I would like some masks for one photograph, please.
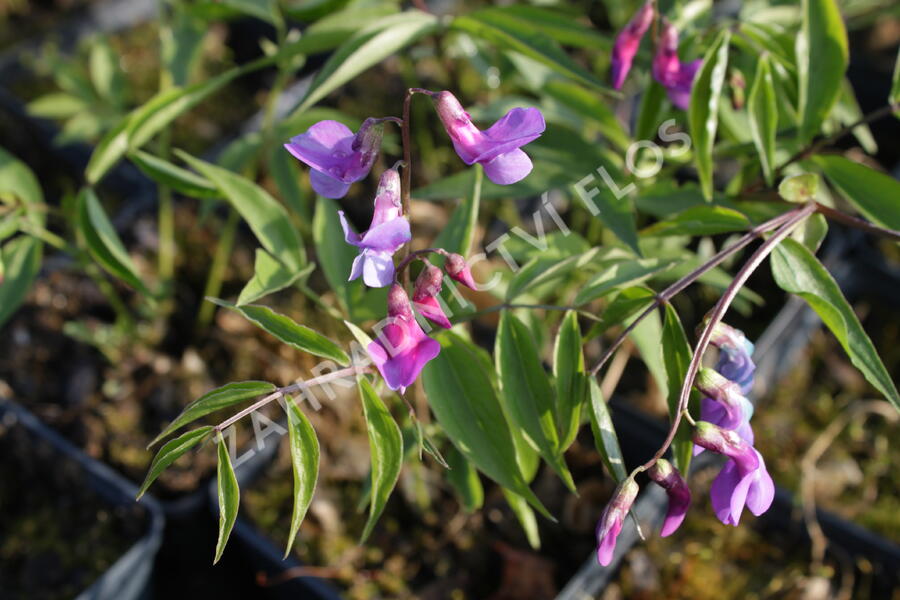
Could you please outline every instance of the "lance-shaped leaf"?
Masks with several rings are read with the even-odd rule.
[[[220,514],[219,519],[218,537],[213,565],[220,560],[232,530],[238,514],[240,498],[240,489],[232,465],[230,456],[225,438],[220,435],[218,441],[217,490],[217,494]]]
[[[702,236],[738,231],[744,231],[750,227],[750,222],[747,217],[738,211],[720,206],[704,205],[698,205],[687,209],[668,219],[656,223],[644,229],[641,233],[646,236],[670,236],[679,235]]]
[[[502,311],[495,349],[496,367],[499,377],[502,400],[513,426],[519,428],[528,442],[559,475],[565,484],[574,492],[575,486],[562,455],[556,425],[554,393],[535,346],[533,337],[526,326],[509,311]]]
[[[471,248],[480,207],[481,192],[483,177],[483,166],[477,163],[473,168],[475,172],[471,190],[455,210],[448,223],[437,236],[432,246],[444,249],[449,252],[467,256]]]
[[[309,506],[316,486],[319,467],[320,449],[315,431],[305,415],[292,400],[287,400],[285,404],[288,418],[290,451],[291,455],[294,489],[294,502],[290,530],[284,558],[289,554],[295,538]]]
[[[596,447],[608,471],[618,483],[627,477],[623,458],[617,435],[610,416],[606,402],[603,397],[598,383],[595,377],[591,377],[589,381],[590,403],[590,421]]]
[[[568,311],[561,322],[554,348],[554,374],[556,381],[556,413],[560,447],[563,451],[571,445],[577,435],[581,422],[582,407],[587,396],[587,377],[585,371],[585,364],[582,348],[582,338],[576,311]]]
[[[256,248],[254,274],[241,291],[236,304],[239,306],[251,303],[273,293],[286,288],[308,277],[315,268],[315,264],[311,263],[299,271],[289,269],[262,248]]]
[[[659,258],[648,258],[610,261],[607,267],[586,283],[576,296],[573,304],[580,305],[590,302],[607,294],[621,287],[634,285],[643,281],[674,266],[677,261]]]
[[[550,520],[554,519],[530,489],[518,464],[516,448],[508,423],[488,373],[491,363],[480,358],[478,348],[454,333],[445,330],[436,336],[441,345],[441,353],[427,364],[423,372],[423,380],[428,400],[436,418],[455,447],[474,465],[494,481],[526,498],[531,505]]]
[[[900,411],[900,397],[890,375],[884,366],[875,348],[837,284],[825,268],[806,247],[792,239],[787,239],[774,249],[771,261],[772,271],[777,284],[786,291],[800,296],[814,309],[841,344],[853,363],[873,386],[880,392]]]
[[[507,302],[511,302],[524,293],[531,291],[539,287],[561,279],[591,263],[599,253],[599,248],[593,248],[584,253],[574,255],[563,258],[538,255],[520,268],[508,285],[506,296]]]
[[[772,186],[775,163],[775,145],[778,122],[778,111],[773,78],[771,72],[769,54],[762,54],[759,59],[755,76],[748,97],[747,105],[751,134],[757,151],[764,176],[768,185]]]
[[[299,350],[318,356],[330,359],[344,366],[349,365],[350,359],[340,346],[328,338],[308,327],[299,324],[289,317],[278,313],[265,306],[252,304],[237,306],[224,300],[213,298],[207,298],[216,304],[239,313],[258,327],[269,333],[285,343]]]
[[[848,63],[848,44],[846,31],[836,0],[803,0],[801,29],[796,38],[796,54],[798,70],[799,104],[800,121],[799,134],[800,142],[806,142],[819,132],[820,127],[828,116],[840,93],[841,85]]]
[[[33,173],[26,164],[0,147],[0,202],[7,202],[21,204],[29,221],[36,227],[43,227],[47,211],[43,210],[44,198],[40,185]]]
[[[180,158],[203,175],[217,187],[219,191],[240,214],[264,248],[287,267],[298,271],[306,262],[305,250],[299,234],[292,224],[285,208],[262,188],[253,182],[237,174],[179,151]]]
[[[712,155],[718,124],[718,108],[727,68],[730,37],[730,32],[726,29],[721,32],[704,56],[703,64],[693,84],[688,112],[690,133],[694,144],[696,165],[704,196],[708,201],[713,199],[713,159]]]
[[[889,94],[888,103],[895,105],[900,104],[900,50],[898,50],[897,56],[893,73],[891,89]],[[895,116],[900,116],[900,108],[894,111]]]
[[[444,452],[448,466],[445,472],[448,481],[456,493],[464,510],[468,513],[472,513],[483,505],[484,497],[484,490],[476,469],[452,443]]]
[[[364,542],[369,536],[375,524],[383,511],[387,501],[399,477],[403,458],[403,447],[401,431],[382,401],[364,375],[357,379],[368,431],[371,457],[371,488],[370,511],[360,542]]]
[[[168,426],[149,444],[148,448],[178,429],[206,415],[229,407],[249,399],[265,394],[273,392],[276,388],[273,384],[261,381],[246,381],[244,382],[233,382],[212,390],[189,404],[173,422]]]
[[[692,355],[692,351],[679,318],[673,307],[668,302],[665,306],[665,316],[662,332],[662,340],[663,358],[668,384],[668,398],[669,414],[671,421],[676,418],[681,389],[684,382]],[[691,440],[691,429],[687,422],[682,421],[672,444],[672,449],[675,465],[681,473],[688,473],[693,450],[693,444]],[[698,399],[696,392],[691,391],[688,409],[696,409]]]
[[[23,236],[10,241],[0,248],[0,326],[15,312],[24,300],[33,282],[40,270],[42,251],[42,243],[36,238]]]
[[[145,479],[138,492],[137,499],[141,498],[150,486],[161,474],[168,467],[189,450],[204,440],[213,429],[213,426],[206,426],[190,431],[164,444],[152,461]]]
[[[816,156],[813,161],[822,168],[826,177],[847,199],[853,206],[869,219],[878,224],[895,230],[900,229],[900,183],[892,177],[837,155]]]
[[[534,511],[525,498],[503,487],[502,492],[507,502],[520,524],[531,547],[536,550],[540,549],[541,545],[537,521]]]
[[[196,198],[213,198],[221,196],[219,189],[207,179],[156,156],[143,151],[138,150],[129,154],[129,159],[146,175],[158,183],[171,188],[175,191],[184,195]]]
[[[96,196],[91,188],[84,188],[78,197],[76,224],[91,255],[108,272],[125,283],[147,295],[152,295],[142,282],[135,266]]]

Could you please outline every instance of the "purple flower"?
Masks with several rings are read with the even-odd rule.
[[[631,68],[634,57],[638,50],[641,40],[652,23],[654,15],[653,3],[649,1],[635,13],[631,20],[616,38],[611,57],[611,72],[613,87],[617,90],[621,88]]]
[[[529,174],[532,169],[532,160],[519,148],[539,137],[545,129],[544,117],[537,108],[514,108],[485,131],[479,130],[472,122],[470,116],[449,90],[431,94],[439,116],[460,158],[468,165],[479,163],[483,165],[486,176],[496,184],[505,185],[515,183]]]
[[[701,368],[695,379],[695,387],[707,397],[703,400],[710,400],[721,405],[721,410],[708,411],[716,413],[716,419],[707,419],[704,415],[703,420],[709,421],[725,429],[735,430],[741,426],[748,423],[753,414],[753,405],[743,394],[739,385],[710,368]]]
[[[719,349],[720,353],[715,369],[723,376],[737,383],[745,395],[749,393],[752,388],[755,365],[751,357],[754,350],[754,346],[741,331],[719,322],[713,330],[710,342]]]
[[[686,482],[677,470],[666,459],[660,459],[647,471],[648,477],[665,489],[668,499],[668,507],[666,516],[660,532],[660,537],[666,537],[676,531],[684,519],[691,502],[691,492]]]
[[[628,478],[619,485],[614,493],[612,498],[604,510],[596,529],[596,536],[598,545],[597,552],[598,562],[605,567],[610,564],[614,553],[617,537],[621,531],[625,519],[639,491],[639,487],[633,479]]]
[[[384,128],[382,119],[367,118],[355,135],[348,127],[338,121],[326,120],[314,124],[306,132],[293,137],[284,147],[295,157],[311,167],[310,179],[313,189],[322,196],[335,199],[343,197],[347,192],[351,183],[363,179],[369,172],[380,148]]]
[[[368,345],[367,351],[390,389],[399,390],[401,394],[415,381],[425,364],[440,353],[440,344],[426,335],[414,318],[408,296],[401,286],[394,284],[389,291],[387,305],[387,321],[376,339]]]
[[[438,296],[442,287],[443,272],[439,268],[427,263],[417,278],[413,295],[413,303],[415,308],[424,316],[444,328],[450,329],[451,325],[439,302]]]
[[[774,498],[774,484],[766,469],[762,455],[748,442],[740,437],[736,432],[724,429],[707,422],[699,421],[694,431],[693,439],[696,444],[726,456],[730,459],[718,474],[711,487],[711,499],[713,508],[718,518],[725,524],[737,525],[745,505],[757,517],[769,509]]]
[[[653,61],[652,71],[655,79],[663,85],[671,102],[677,107],[686,111],[690,102],[690,95],[694,77],[702,64],[702,60],[700,59],[684,64],[680,62],[677,52],[678,46],[678,32],[672,24],[662,19],[662,30],[656,55]]]
[[[470,268],[464,257],[456,253],[452,253],[446,258],[445,268],[449,276],[456,281],[474,290],[478,289],[472,276]]]
[[[374,204],[374,215],[369,229],[362,234],[355,233],[347,221],[342,210],[338,212],[344,232],[346,242],[361,249],[360,254],[354,259],[349,280],[354,280],[362,275],[364,283],[370,287],[383,287],[390,284],[394,276],[393,253],[412,238],[409,223],[402,213],[400,198],[400,180],[398,172],[393,168],[384,172],[380,180]]]

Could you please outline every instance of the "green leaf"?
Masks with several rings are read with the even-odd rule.
[[[537,6],[516,4],[486,9],[478,14],[485,14],[496,13],[516,22],[521,29],[529,28],[533,31],[537,31],[553,39],[563,45],[582,48],[610,50],[612,46],[612,40],[600,34],[593,28],[580,22],[564,12]]]
[[[42,207],[44,200],[43,194],[40,186],[32,171],[21,161],[0,147],[0,202],[8,203],[19,202],[24,207],[27,217],[31,224],[39,228],[43,227],[45,220],[45,212]]]
[[[372,487],[369,516],[360,540],[360,544],[367,539],[381,514],[392,491],[399,477],[403,456],[403,447],[401,434],[399,428],[382,401],[364,376],[359,376],[358,381],[359,390],[363,405],[369,439],[372,465],[371,467]]]
[[[848,62],[848,44],[846,31],[836,0],[802,0],[802,25],[796,39],[796,54],[798,69],[799,107],[800,119],[799,134],[800,142],[805,143],[818,133],[823,123],[828,116],[838,97]]]
[[[578,292],[574,301],[575,306],[585,304],[603,296],[621,287],[636,284],[670,268],[676,264],[676,260],[657,258],[646,258],[611,261]]]
[[[316,485],[319,469],[320,449],[316,433],[307,418],[293,400],[288,399],[285,404],[288,418],[290,448],[294,486],[294,502],[289,536],[284,557],[288,556],[298,531],[310,504]]]
[[[787,201],[797,203],[805,203],[815,199],[817,193],[819,182],[819,176],[813,173],[805,173],[785,178],[779,185],[778,190],[780,196]]]
[[[112,275],[146,295],[153,295],[145,286],[125,248],[91,188],[84,188],[78,196],[77,205],[76,225],[84,240],[90,253],[99,264]]]
[[[213,426],[204,426],[187,432],[163,445],[152,461],[145,479],[138,492],[137,499],[142,497],[150,486],[161,474],[168,467],[189,450],[205,439],[213,430]]]
[[[582,407],[587,396],[587,378],[582,347],[582,338],[576,311],[568,311],[563,317],[554,346],[554,376],[556,380],[556,406],[557,426],[561,450],[565,451],[575,441],[581,422]]]
[[[290,286],[299,280],[309,275],[316,266],[312,263],[298,271],[289,270],[262,248],[256,248],[254,274],[241,291],[236,304],[240,306],[248,304],[275,292]]]
[[[791,233],[791,237],[804,245],[813,253],[817,252],[828,231],[828,226],[826,218],[822,215],[817,213],[812,215],[803,222]]]
[[[276,387],[271,383],[260,381],[246,381],[244,382],[233,382],[210,391],[186,406],[179,416],[156,437],[147,447],[151,447],[159,441],[185,425],[211,413],[224,409],[249,399],[275,391]]]
[[[10,241],[0,249],[0,326],[2,326],[24,301],[33,282],[40,270],[42,251],[42,244],[39,239],[30,237],[20,237]]]
[[[330,287],[336,294],[343,307],[348,313],[363,297],[362,289],[348,280],[352,264],[359,250],[345,242],[338,214],[339,207],[333,200],[319,196],[316,200],[316,207],[312,225],[313,239],[316,250],[317,260]]]
[[[241,13],[249,15],[270,23],[279,18],[277,4],[274,0],[219,0],[223,5],[232,8]]]
[[[646,236],[672,236],[677,235],[704,236],[737,231],[746,231],[750,226],[750,222],[747,217],[738,211],[720,206],[706,205],[699,205],[687,209],[670,218],[656,223],[644,229],[641,233]]]
[[[862,327],[852,308],[845,299],[839,287],[825,268],[806,247],[792,239],[786,239],[773,251],[771,263],[773,274],[777,284],[786,291],[802,297],[817,313],[842,345],[853,363],[873,386],[877,389],[900,411],[900,396],[889,374],[880,359],[874,346]]]
[[[455,446],[451,445],[444,453],[448,464],[448,468],[445,473],[448,481],[456,493],[463,508],[467,513],[471,513],[481,508],[484,501],[484,490],[477,472],[475,468]]]
[[[616,296],[603,310],[599,315],[600,319],[591,329],[585,337],[585,342],[604,333],[611,328],[622,325],[633,315],[640,311],[645,309],[654,301],[655,293],[647,288],[639,287],[629,287],[621,290]]]
[[[509,311],[502,311],[497,334],[495,350],[496,367],[499,378],[502,400],[513,425],[521,430],[526,440],[559,475],[565,484],[574,492],[574,483],[563,458],[556,427],[555,400],[553,391],[540,359],[533,337],[526,326]]]
[[[583,253],[574,255],[564,259],[554,256],[549,257],[541,255],[536,256],[520,268],[508,285],[506,293],[506,302],[511,302],[521,295],[538,287],[563,278],[592,262],[599,252],[598,247]]]
[[[619,483],[627,477],[624,461],[616,432],[611,419],[606,402],[603,398],[599,384],[594,376],[589,381],[590,407],[590,421],[596,447],[610,475]]]
[[[672,305],[667,303],[665,307],[665,316],[662,332],[662,352],[668,384],[668,404],[670,421],[675,419],[682,385],[685,379],[692,354],[691,348],[679,318]],[[672,444],[672,451],[676,468],[683,474],[688,474],[693,451],[693,443],[691,439],[691,428],[687,422],[682,421]],[[692,389],[688,407],[695,414],[699,400],[696,393]]]
[[[287,212],[283,206],[262,188],[250,180],[232,172],[194,157],[184,152],[176,151],[183,160],[211,181],[242,216],[264,248],[287,267],[293,270],[299,270],[306,262],[305,250],[299,234],[291,223]]]
[[[778,112],[774,84],[771,72],[769,54],[762,54],[759,59],[755,76],[748,96],[747,107],[751,132],[754,144],[757,150],[765,179],[768,185],[772,186],[775,163],[776,138],[778,123]]]
[[[554,40],[522,20],[494,9],[485,9],[458,17],[451,24],[452,28],[469,34],[478,39],[486,41],[503,49],[518,52],[552,69],[559,74],[587,85],[599,91],[612,94],[617,94],[570,58]]]
[[[281,341],[299,350],[318,356],[330,359],[344,366],[349,365],[350,359],[339,345],[312,329],[297,323],[291,318],[276,312],[265,306],[252,304],[237,306],[224,300],[213,298],[207,298],[216,304],[242,314],[247,319],[258,327],[269,333]]]
[[[312,208],[310,204],[310,193],[302,189],[300,185],[301,175],[298,167],[300,163],[280,144],[273,144],[269,152],[268,165],[268,170],[276,185],[280,196],[291,211],[304,222],[308,222],[312,216]]]
[[[893,73],[891,89],[889,94],[888,103],[895,105],[900,104],[900,51],[899,49]],[[900,108],[894,111],[895,115],[900,116]]]
[[[515,493],[503,488],[502,491],[507,502],[520,524],[531,547],[536,550],[540,550],[540,539],[538,527],[534,511],[533,510],[526,499]]]
[[[207,179],[156,156],[142,151],[138,150],[129,154],[129,159],[146,175],[158,183],[171,188],[175,191],[184,195],[195,198],[216,198],[221,196],[218,188]]]
[[[218,441],[217,492],[220,515],[219,519],[218,538],[213,565],[220,560],[237,517],[240,499],[240,489],[233,468],[225,439],[220,435]]]
[[[123,73],[119,66],[119,56],[106,39],[101,38],[93,40],[90,47],[89,60],[89,71],[92,83],[99,97],[116,105],[121,104],[124,87],[124,78]]]
[[[636,254],[641,254],[635,222],[635,210],[629,194],[615,193],[602,181],[597,181],[593,175],[588,175],[573,185],[574,191],[596,217]],[[614,181],[618,180],[615,175],[611,175]]]
[[[481,192],[483,177],[483,167],[477,163],[474,167],[474,178],[471,191],[463,200],[453,213],[448,223],[439,234],[432,245],[438,248],[442,248],[449,252],[467,256],[471,248],[480,207]]]
[[[666,98],[666,92],[662,85],[654,79],[651,79],[642,96],[634,130],[634,139],[639,140],[651,140],[656,138],[658,129],[661,124],[664,102]]]
[[[813,157],[813,161],[822,168],[826,177],[857,210],[876,224],[896,230],[900,228],[900,183],[892,177],[842,157],[834,155]]]
[[[547,519],[554,519],[529,488],[519,467],[513,437],[487,370],[489,366],[479,356],[479,349],[452,332],[444,331],[436,336],[442,347],[440,354],[426,365],[422,376],[429,403],[438,421],[455,447],[477,468],[499,484],[521,495]]]
[[[53,119],[66,119],[74,116],[89,107],[82,99],[64,92],[56,92],[43,95],[30,102],[26,105],[26,109],[29,114],[38,118]]]
[[[694,143],[696,164],[703,194],[708,201],[713,199],[713,150],[718,124],[718,107],[727,69],[730,37],[729,30],[723,30],[708,49],[704,57],[702,66],[694,81],[688,113],[690,133]]]
[[[410,10],[405,12],[381,18],[357,33],[339,47],[318,72],[301,104],[296,109],[294,114],[302,113],[332,92],[372,66],[438,28],[438,20],[435,16],[416,10]]]

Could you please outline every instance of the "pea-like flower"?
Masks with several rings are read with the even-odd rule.
[[[440,344],[426,335],[415,319],[407,293],[400,285],[394,284],[389,291],[387,303],[387,320],[376,339],[368,345],[367,351],[390,389],[402,392],[414,382],[427,362],[436,357],[440,351]]]
[[[310,180],[313,189],[322,196],[334,199],[342,198],[347,192],[351,184],[367,176],[380,149],[385,119],[367,118],[355,135],[345,124],[331,120],[325,120],[315,123],[306,132],[293,137],[284,147],[295,157],[311,167]]]
[[[674,466],[667,460],[660,458],[647,472],[649,478],[665,489],[668,500],[668,509],[660,533],[660,537],[667,537],[676,531],[683,521],[691,503],[691,492],[685,480]]]
[[[470,117],[454,95],[447,90],[430,94],[446,131],[450,137],[457,153],[467,165],[478,163],[483,164],[485,174],[494,183],[504,185],[515,183],[528,175],[533,167],[531,160],[520,148],[538,138],[545,129],[545,120],[537,108],[514,108],[484,132],[473,124]]]
[[[678,33],[674,26],[666,20],[662,18],[662,29],[656,54],[653,61],[652,69],[654,78],[664,87],[671,102],[677,107],[686,111],[690,102],[690,95],[694,78],[702,63],[702,58],[688,63],[682,63],[678,57]]]
[[[443,310],[439,300],[439,296],[442,286],[443,272],[439,268],[427,263],[416,279],[413,297],[414,308],[427,318],[444,328],[450,329],[451,324]]]
[[[654,15],[653,3],[648,1],[635,14],[627,25],[622,30],[616,38],[611,57],[611,75],[614,89],[618,90],[621,88],[631,68],[634,58],[637,53],[641,40],[652,23]]]
[[[604,566],[609,565],[612,560],[618,535],[621,531],[625,519],[639,491],[639,486],[633,479],[627,478],[617,488],[599,520],[596,530],[596,537],[598,546],[597,551],[598,562]]]
[[[464,257],[456,253],[452,253],[447,257],[445,265],[446,271],[450,278],[472,289],[476,291],[477,287],[472,275],[471,270]]]
[[[384,172],[380,180],[374,203],[374,215],[369,229],[361,235],[353,231],[343,212],[339,210],[339,215],[344,232],[346,242],[361,249],[360,254],[354,259],[349,280],[354,280],[361,276],[368,287],[383,287],[389,285],[394,277],[393,255],[400,247],[411,239],[410,223],[402,214],[400,195],[400,178],[396,169],[390,169]]]
[[[752,388],[755,365],[752,359],[754,344],[748,340],[742,332],[723,323],[718,323],[713,330],[710,340],[712,344],[718,348],[720,353],[715,369],[724,377],[737,383],[745,395],[749,393]]]
[[[701,368],[695,379],[695,387],[708,398],[722,407],[722,411],[714,411],[718,414],[716,419],[707,419],[704,415],[703,420],[709,421],[725,429],[736,430],[742,425],[748,423],[754,412],[753,405],[743,394],[739,385],[710,368]]]
[[[694,443],[726,456],[730,459],[725,465],[712,483],[710,495],[713,508],[719,520],[725,524],[738,525],[740,517],[745,506],[756,516],[763,514],[771,505],[774,498],[774,483],[766,468],[762,455],[748,442],[740,437],[736,432],[724,429],[707,422],[699,421],[696,426],[693,437]]]

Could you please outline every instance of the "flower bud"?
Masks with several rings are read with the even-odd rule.
[[[619,485],[605,509],[597,526],[596,533],[598,546],[597,550],[598,562],[605,567],[611,562],[615,548],[616,540],[622,528],[623,523],[639,491],[639,486],[632,478],[628,478]]]
[[[387,303],[387,309],[388,317],[409,320],[413,318],[412,310],[410,304],[409,298],[403,287],[396,283],[391,286],[388,294]]]
[[[704,448],[724,455],[734,460],[741,472],[749,472],[755,470],[759,464],[757,454],[754,448],[735,431],[724,429],[709,422],[698,421],[693,433],[693,442]]]
[[[442,286],[443,272],[439,268],[427,263],[416,279],[413,300],[415,307],[422,315],[443,327],[449,329],[451,325],[442,308],[438,297]]]
[[[458,254],[452,253],[446,258],[445,268],[448,275],[453,279],[471,289],[476,290],[477,288],[471,273],[470,267],[466,262],[465,258]]]
[[[621,88],[632,65],[633,59],[637,52],[642,38],[652,23],[654,15],[653,3],[648,1],[635,14],[631,20],[616,38],[611,57],[611,72],[613,87],[617,90]]]
[[[367,163],[374,159],[380,149],[382,141],[384,129],[383,120],[369,117],[362,123],[351,144],[351,149],[355,152],[359,152],[363,158],[363,162]]]
[[[679,472],[666,459],[658,459],[656,463],[647,471],[648,477],[665,489],[668,499],[668,507],[666,516],[660,532],[661,537],[665,537],[676,531],[684,519],[691,502],[691,493],[687,484]]]
[[[402,217],[400,177],[397,169],[388,169],[382,173],[379,182],[374,203],[374,215],[369,229],[373,229],[379,225]]]
[[[726,378],[716,371],[705,367],[700,369],[695,379],[695,387],[704,395],[722,405],[726,414],[724,420],[714,423],[726,429],[735,429],[741,424],[749,421],[753,413],[753,405],[742,393],[741,387],[736,383]]]

